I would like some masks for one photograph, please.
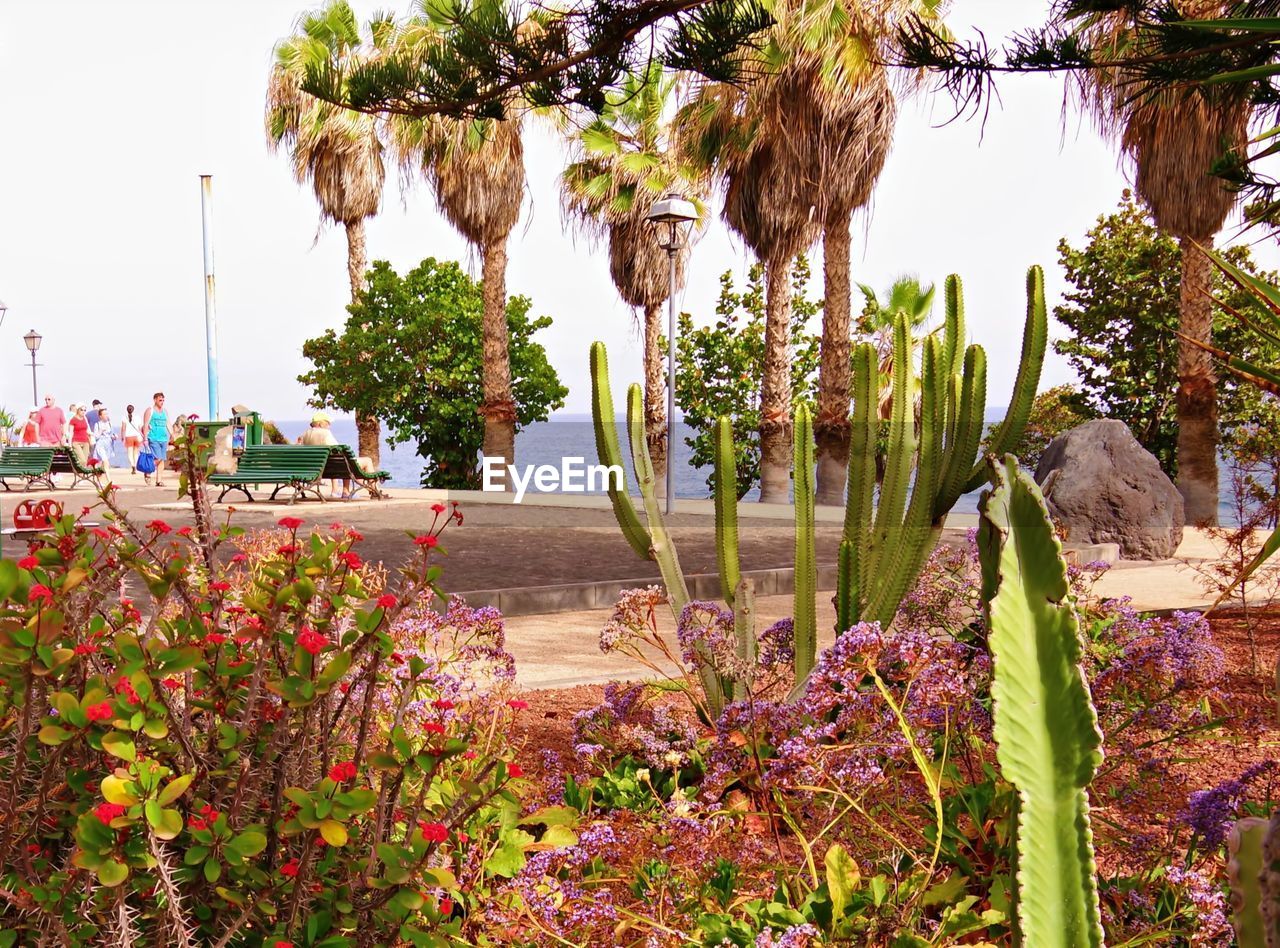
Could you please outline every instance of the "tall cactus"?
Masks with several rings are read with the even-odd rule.
[[[860,344],[853,353],[853,409],[848,487],[836,591],[837,632],[865,620],[889,625],[940,537],[944,519],[961,495],[984,482],[987,469],[979,455],[986,403],[986,356],[980,345],[965,346],[964,309],[960,279],[953,275],[946,280],[946,318],[940,338],[935,334],[924,339],[918,385],[909,323],[902,317],[893,325],[894,369],[891,381],[892,406],[883,479],[877,503],[876,487],[880,397],[877,354],[871,344]],[[814,665],[816,649],[816,581],[811,424],[807,409],[800,407],[795,418],[796,555],[795,564],[795,673],[801,682]],[[743,584],[738,553],[737,484],[729,418],[717,421],[715,461],[716,544],[722,595],[735,614],[736,636],[755,636],[752,607],[739,616],[736,599]],[[651,490],[647,450],[635,427],[639,419],[630,420],[633,457],[649,524],[645,529],[625,489],[610,491],[615,513],[631,547],[642,557],[658,560],[674,604],[686,602],[685,584]],[[1027,277],[1028,300],[1021,361],[1008,414],[994,438],[997,447],[1011,445],[1022,436],[1040,375],[1048,335],[1041,270],[1032,266]],[[596,342],[591,349],[594,420],[601,463],[621,465],[603,344]],[[732,697],[737,685],[721,680],[714,690]],[[921,393],[918,419],[915,402],[917,389]],[[739,654],[748,653],[739,640]]]
[[[793,429],[794,445],[794,506],[795,528],[794,595],[793,618],[794,671],[797,681],[805,680],[816,661],[816,605],[817,579],[815,521],[815,466],[813,429],[809,409],[801,404],[796,410]]]
[[[1060,546],[1038,487],[1011,454],[992,463],[994,488],[982,495],[979,537],[983,600],[994,667],[992,689],[996,753],[1003,775],[1017,790],[1015,942],[1038,948],[1076,948],[1103,945],[1087,788],[1101,760],[1101,735],[1081,664],[1082,646]]]
[[[914,349],[908,321],[902,317],[895,323],[893,395],[884,478],[877,505],[873,504],[879,395],[876,356],[870,344],[861,344],[854,353],[853,420],[848,491],[836,603],[839,630],[863,620],[888,626],[940,538],[944,520],[962,494],[979,486],[988,476],[979,452],[986,405],[986,355],[979,345],[964,346],[964,307],[960,279],[952,274],[945,283],[946,314],[941,341],[933,334],[923,342],[920,376],[921,403],[918,422],[914,420],[911,394],[918,388],[910,355]],[[993,439],[1004,451],[1023,434],[1040,375],[1047,341],[1047,321],[1041,269],[1032,266],[1027,277],[1028,300],[1021,360],[1008,413]]]

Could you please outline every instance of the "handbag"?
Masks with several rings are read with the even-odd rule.
[[[136,463],[136,469],[145,474],[150,474],[155,472],[156,468],[155,456],[147,449],[139,453]]]

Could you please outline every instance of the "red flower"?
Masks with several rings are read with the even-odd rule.
[[[91,532],[98,537],[105,540],[110,539],[111,535],[107,530],[100,528],[94,527]]]
[[[354,529],[348,529],[347,536],[353,543],[364,541],[364,535]]]
[[[80,643],[74,647],[74,653],[78,655],[92,654],[97,652],[99,649],[97,645],[90,643]]]
[[[173,677],[167,677],[161,680],[161,685],[168,690],[171,691],[175,690],[181,687],[181,682],[177,679]]]
[[[190,537],[192,534],[192,528],[189,526],[183,526],[176,531],[177,535],[184,537]]]
[[[241,552],[231,556],[230,562],[237,564],[247,562],[247,554]]]
[[[157,519],[149,522],[147,525],[149,529],[158,534],[166,534],[172,532],[172,528],[167,522]]]
[[[304,627],[297,637],[297,644],[310,654],[314,656],[320,653],[328,643],[327,637],[309,628]]]
[[[463,753],[463,758],[467,760],[472,760],[476,759],[477,755],[476,751],[472,750],[468,750]]]
[[[278,522],[279,526],[288,530],[295,531],[303,525],[304,521],[296,517],[283,517]]]
[[[439,910],[442,915],[446,917],[452,915],[454,905],[452,899],[448,897],[445,897],[439,900]]]
[[[433,707],[440,710],[450,710],[454,708],[454,704],[452,701],[445,699],[439,699],[433,702]]]
[[[344,782],[357,776],[357,768],[354,762],[348,761],[336,764],[329,770],[329,778],[338,783]]]
[[[428,733],[439,734],[446,734],[446,728],[442,725],[436,722],[426,722],[423,726],[423,730]]]
[[[338,555],[338,560],[352,570],[358,569],[364,564],[359,554],[352,551],[348,551]]]
[[[291,859],[279,868],[281,875],[290,878],[296,878],[300,870],[300,866],[297,859]]]
[[[509,707],[515,710],[523,710],[528,708],[528,704],[526,701],[519,699],[512,699],[507,702]]]
[[[444,503],[438,502],[432,505],[431,509],[434,513],[439,514],[444,513],[447,509]]]
[[[377,601],[376,605],[381,608],[391,608],[397,605],[397,597],[392,594],[388,593],[380,596]]]
[[[428,534],[416,536],[413,540],[413,544],[421,546],[425,546],[432,549],[438,545],[438,537],[434,535]]]
[[[507,769],[509,777],[514,778],[519,778],[525,775],[522,767],[517,763],[512,762],[507,765]]]
[[[35,602],[42,599],[46,604],[51,603],[54,595],[52,589],[42,584],[34,584],[30,589],[28,593],[28,598],[29,602]]]
[[[218,645],[222,644],[226,641],[226,637],[223,633],[211,632],[204,637],[204,641],[209,644]]]
[[[231,584],[224,581],[216,581],[210,583],[208,588],[212,591],[222,592],[231,589]]]
[[[101,803],[94,808],[94,812],[97,818],[105,825],[109,825],[116,818],[123,815],[126,811],[126,807],[122,805],[109,803]]]
[[[436,822],[430,823],[419,821],[418,826],[423,835],[425,840],[431,842],[442,842],[447,840],[449,835],[449,828],[442,823]]]
[[[298,552],[299,546],[292,544],[286,544],[281,546],[277,549],[277,553],[281,555],[288,556]]]
[[[26,556],[18,561],[18,568],[30,571],[38,566],[38,561],[35,556]]]
[[[295,948],[294,943],[290,941],[282,940],[276,940],[273,945],[273,948]]]
[[[94,722],[113,719],[115,713],[110,702],[104,701],[99,703],[92,705],[86,709],[86,715],[89,721]]]

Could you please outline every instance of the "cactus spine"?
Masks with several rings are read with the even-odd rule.
[[[881,425],[878,354],[870,343],[858,344],[853,354],[852,423],[847,495],[836,592],[837,633],[863,620],[889,626],[940,537],[944,520],[960,496],[985,482],[989,470],[978,454],[984,427],[987,376],[986,357],[980,345],[965,346],[964,306],[960,279],[953,275],[945,281],[946,317],[942,333],[924,339],[918,379],[909,322],[900,316],[893,325],[894,364],[883,484],[876,499],[878,437]],[[807,408],[800,407],[795,416],[796,557],[795,562],[795,672],[801,682],[814,664],[816,575],[812,427]],[[649,524],[646,531],[624,489],[609,494],[627,540],[641,557],[657,559],[674,605],[687,601],[684,581],[653,496],[653,479],[640,419],[631,417],[639,395],[629,401],[632,453]],[[735,613],[735,634],[754,638],[753,608],[739,616],[737,598],[743,586],[738,554],[737,486],[730,419],[717,421],[715,461],[716,544],[722,596]],[[993,438],[1001,452],[1021,438],[1035,396],[1047,342],[1047,322],[1041,270],[1033,266],[1027,274],[1027,307],[1021,360],[1008,414]],[[594,343],[591,352],[594,420],[601,462],[620,465],[603,344]],[[737,685],[721,681],[713,690],[732,694]],[[916,420],[916,392],[921,402]]]
[[[994,669],[991,691],[994,704],[993,733],[1002,774],[1017,790],[1015,944],[1047,948],[1099,947],[1103,943],[1087,788],[1101,760],[1101,735],[1080,660],[1082,651],[1078,622],[1071,599],[1060,546],[1038,487],[1010,454],[1000,462],[992,461],[994,488],[982,494],[979,536],[983,602]]]

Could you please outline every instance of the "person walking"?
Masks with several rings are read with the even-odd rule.
[[[162,479],[170,438],[168,417],[164,408],[165,397],[163,392],[156,392],[153,396],[153,403],[144,413],[141,427],[149,450],[155,459],[155,486],[164,486]],[[151,483],[151,475],[143,475],[146,482]]]
[[[64,443],[66,423],[66,418],[62,409],[56,406],[55,399],[52,395],[46,395],[44,399],[44,407],[38,410],[38,425],[39,445],[44,446],[57,446]]]
[[[122,420],[119,437],[125,447],[131,475],[136,473],[137,458],[143,442],[143,435],[138,423],[134,418],[135,406],[131,404],[126,406],[126,417]]]
[[[97,399],[93,399],[90,407],[86,414],[86,419],[88,422],[91,432],[96,426],[99,419],[99,414],[103,403]]]
[[[88,466],[88,462],[91,442],[87,417],[87,407],[82,404],[72,406],[73,414],[68,423],[68,439],[72,451],[83,466]]]
[[[24,446],[35,446],[39,445],[39,407],[33,407],[30,411],[26,422],[22,429],[21,444]]]
[[[116,436],[112,426],[108,411],[105,407],[101,407],[98,412],[98,419],[96,424],[91,426],[90,433],[92,444],[91,459],[96,460],[103,473],[110,471]]]

